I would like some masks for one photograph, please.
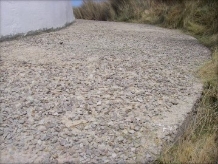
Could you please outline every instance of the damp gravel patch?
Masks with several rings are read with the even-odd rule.
[[[153,160],[159,155],[163,143],[172,141],[186,117],[201,94],[203,86],[195,76],[196,71],[210,56],[210,51],[199,43],[195,38],[184,34],[176,30],[171,30],[143,24],[120,23],[77,20],[73,25],[59,31],[44,33],[38,35],[25,37],[0,43],[1,58],[0,62],[1,79],[0,83],[1,123],[0,131],[1,141],[1,162],[6,163],[62,163],[66,162],[83,163],[146,163]]]

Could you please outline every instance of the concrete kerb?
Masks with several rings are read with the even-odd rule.
[[[34,31],[30,31],[26,33],[21,33],[13,35],[9,35],[0,37],[0,42],[14,40],[14,39],[18,39],[28,36],[32,36],[41,34],[46,33],[58,31],[62,29],[66,28],[76,22],[76,20],[71,21],[73,22],[68,23],[67,22],[64,26],[55,28],[45,28],[38,30]]]

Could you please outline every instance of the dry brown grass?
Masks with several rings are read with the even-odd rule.
[[[218,147],[218,145],[214,144],[215,142],[217,134],[213,133],[215,134],[211,134],[203,135],[196,140],[194,141],[189,138],[188,138],[185,140],[180,139],[177,145],[170,149],[170,150],[163,153],[160,159],[157,163],[214,163],[217,161],[218,155],[217,157],[218,151],[217,145]]]
[[[77,19],[81,19],[96,20],[108,21],[109,20],[114,20],[115,14],[111,7],[111,4],[108,2],[103,2],[101,3],[90,0],[83,0],[83,5],[80,7],[74,8],[73,10],[75,15]]]

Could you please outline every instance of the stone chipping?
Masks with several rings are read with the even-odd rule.
[[[147,163],[154,160],[160,152],[164,142],[171,142],[174,138],[186,117],[201,94],[202,85],[195,75],[198,68],[209,59],[210,51],[199,43],[196,39],[177,30],[171,30],[144,24],[138,24],[77,20],[75,23],[59,31],[44,33],[37,35],[22,37],[13,40],[0,42],[0,51],[1,55],[0,66],[1,75],[0,84],[1,125],[0,129],[1,145],[1,163],[62,163],[66,162],[79,163]]]

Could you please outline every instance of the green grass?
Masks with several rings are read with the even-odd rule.
[[[204,87],[200,103],[197,109],[197,113],[185,130],[183,135],[173,144],[166,144],[157,162],[158,163],[214,163],[218,161],[218,0],[110,0],[100,3],[96,3],[90,0],[84,0],[84,5],[78,8],[74,8],[74,13],[77,18],[83,19],[119,21],[153,24],[168,28],[175,28],[180,29],[189,34],[195,37],[203,44],[209,47],[212,51],[211,60],[209,61],[198,70],[198,75],[204,84]]]

